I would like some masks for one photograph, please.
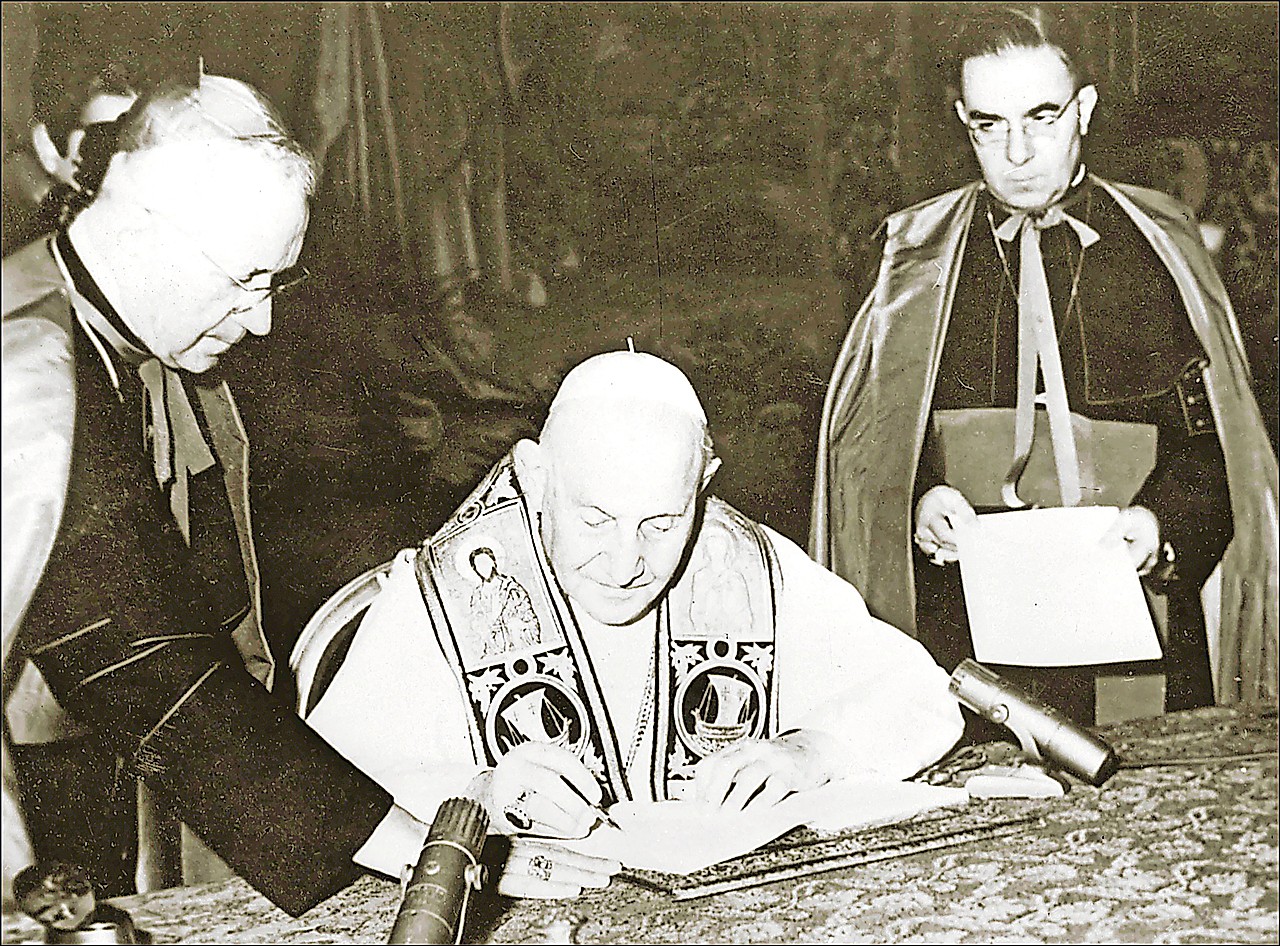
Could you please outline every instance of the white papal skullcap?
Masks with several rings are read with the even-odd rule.
[[[679,368],[653,355],[631,351],[615,351],[594,356],[580,363],[567,374],[551,404],[549,418],[567,405],[579,403],[598,403],[611,401],[665,405],[692,419],[703,428],[707,422],[705,412],[690,382]]]

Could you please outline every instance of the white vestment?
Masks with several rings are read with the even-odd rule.
[[[940,758],[956,743],[964,727],[958,705],[948,691],[948,676],[917,641],[870,615],[856,588],[809,559],[797,545],[766,527],[760,527],[774,549],[782,579],[777,602],[776,641],[779,729],[806,728],[835,736],[841,757],[832,760],[835,775],[905,779]],[[341,753],[391,792],[399,804],[428,824],[441,801],[460,793],[484,768],[476,762],[468,732],[466,697],[434,635],[414,570],[414,549],[396,557],[331,684],[306,718],[308,723]],[[630,746],[641,708],[656,626],[652,614],[627,628],[601,625],[574,609],[611,716],[618,726],[619,745]],[[652,726],[635,753],[629,781],[642,790],[651,781],[633,767],[648,765]],[[307,657],[305,636],[290,663],[296,669]]]

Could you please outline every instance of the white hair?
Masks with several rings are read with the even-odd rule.
[[[279,115],[267,99],[246,83],[228,77],[202,74],[197,85],[175,82],[162,85],[141,97],[122,118],[118,146],[120,152],[142,152],[183,143],[252,150],[278,166],[288,183],[297,186],[303,197],[309,197],[315,192],[317,177],[315,161],[287,132]]]

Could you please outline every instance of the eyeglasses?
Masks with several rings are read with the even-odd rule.
[[[311,273],[305,266],[297,265],[271,274],[270,284],[265,287],[253,287],[231,273],[206,254],[206,258],[247,294],[255,297],[253,302],[235,306],[227,312],[232,316],[253,310],[269,300],[275,301],[277,297],[292,290],[310,278]]]
[[[1039,139],[1052,137],[1056,132],[1058,123],[1077,100],[1083,87],[1076,89],[1066,103],[1059,107],[1045,107],[1021,119],[1021,129],[1024,136]],[[1008,119],[990,116],[970,117],[966,109],[964,122],[975,145],[982,147],[1003,145],[1010,139],[1011,125]]]
[[[232,316],[247,312],[280,295],[294,289],[311,277],[311,273],[305,266],[297,265],[271,273],[270,285],[258,287],[250,286],[245,278],[237,276],[210,254],[197,239],[166,215],[138,201],[137,205],[151,217],[163,223],[172,231],[182,236],[195,251],[245,293],[255,298],[251,303],[238,305],[229,310],[228,315]],[[267,275],[266,271],[262,271],[261,275]]]
[[[256,302],[245,306],[236,306],[228,313],[233,315],[251,310],[269,300],[273,301],[280,296],[291,291],[311,277],[310,271],[304,266],[299,264],[271,274],[270,284],[266,287],[251,287],[224,270],[225,274],[247,293],[257,296]]]

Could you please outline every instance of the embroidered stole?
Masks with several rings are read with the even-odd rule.
[[[416,575],[440,645],[466,695],[472,747],[477,763],[491,766],[515,746],[531,740],[562,746],[577,755],[601,783],[607,801],[634,798],[619,741],[631,734],[617,732],[606,707],[599,681],[570,606],[551,571],[509,456],[497,464],[441,530],[424,544],[416,558]],[[768,738],[777,732],[774,662],[776,568],[771,548],[757,526],[719,500],[709,499],[705,507],[695,543],[674,585],[659,603],[652,747],[647,772],[656,799],[678,797],[702,757],[744,738]]]

